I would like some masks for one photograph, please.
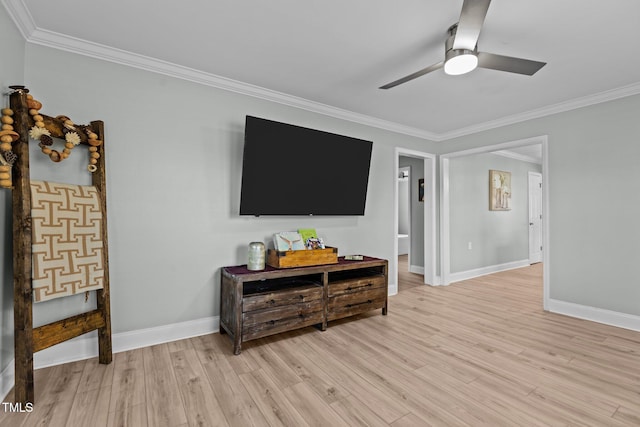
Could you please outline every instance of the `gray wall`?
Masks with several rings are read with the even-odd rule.
[[[640,247],[637,243],[640,239],[640,169],[637,164],[640,157],[640,121],[637,116],[640,109],[640,95],[636,95],[528,121],[451,140],[441,145],[440,153],[457,151],[548,134],[549,152],[548,184],[549,188],[549,216],[546,220],[550,231],[549,256],[550,297],[561,301],[594,307],[632,315],[640,315],[640,290],[637,275],[633,269],[640,257]]]
[[[410,234],[410,262],[411,266],[424,267],[424,216],[425,202],[419,202],[418,195],[418,180],[424,178],[424,159],[400,156],[399,161],[399,167],[410,167],[409,190],[410,212],[410,219],[411,225]]]
[[[528,259],[528,171],[540,172],[542,166],[488,153],[451,158],[449,164],[450,206],[450,260],[452,273]],[[489,211],[489,169],[511,172],[511,184],[512,190],[511,211]],[[468,249],[468,242],[472,242],[472,250]]]
[[[14,357],[13,338],[13,270],[12,241],[11,202],[12,195],[10,190],[0,189],[0,310],[0,372],[4,370]],[[6,13],[4,8],[0,7],[0,39],[2,43],[2,60],[0,60],[0,89],[2,93],[6,92],[9,85],[22,84],[24,77],[23,73],[24,67],[25,43],[13,22]],[[1,108],[8,106],[8,97],[3,96]]]
[[[120,333],[219,315],[219,271],[222,266],[246,263],[247,244],[254,240],[270,241],[274,232],[314,226],[330,245],[338,247],[340,254],[362,253],[389,259],[393,257],[394,221],[393,187],[395,147],[434,151],[435,143],[271,102],[111,63],[27,43],[24,59],[17,52],[14,71],[1,70],[0,81],[11,84],[22,81],[43,104],[42,112],[50,115],[67,114],[76,124],[98,119],[105,120],[113,333]],[[364,217],[242,217],[238,216],[244,124],[246,114],[254,115],[374,141],[368,199]],[[35,305],[35,324],[40,324],[91,308],[82,298],[65,298]],[[0,269],[3,279],[3,307],[11,308],[11,256],[4,232]],[[74,181],[87,181],[85,154],[74,151],[63,167],[73,168],[74,159],[79,162]],[[3,320],[2,352],[13,356],[13,326]],[[43,174],[42,169],[59,168],[36,151],[34,155],[34,174]],[[10,36],[13,25],[1,7],[2,35]],[[0,206],[3,230],[9,228],[10,208],[4,202]],[[5,358],[0,369],[4,369],[10,360]],[[389,278],[398,277],[392,269]]]

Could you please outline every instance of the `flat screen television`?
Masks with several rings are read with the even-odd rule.
[[[242,173],[240,215],[295,215],[300,216],[316,215],[353,216],[364,215],[373,142],[251,116],[246,116]]]

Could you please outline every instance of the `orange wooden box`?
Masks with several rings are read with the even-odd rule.
[[[297,267],[321,265],[338,263],[338,249],[334,247],[327,247],[324,249],[302,250],[290,251],[277,251],[273,249],[268,249],[267,260],[267,265],[276,268],[292,268]]]

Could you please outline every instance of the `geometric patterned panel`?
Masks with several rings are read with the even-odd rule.
[[[104,281],[103,244],[101,236],[102,216],[98,192],[94,186],[84,186],[38,181],[31,181],[32,211],[32,285],[35,303],[51,299],[103,288]]]

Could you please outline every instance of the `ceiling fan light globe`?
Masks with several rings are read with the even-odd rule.
[[[444,65],[444,70],[447,75],[460,75],[465,74],[475,69],[478,64],[478,60],[477,56],[474,52],[466,50],[452,51],[454,50],[448,52],[446,61]]]

